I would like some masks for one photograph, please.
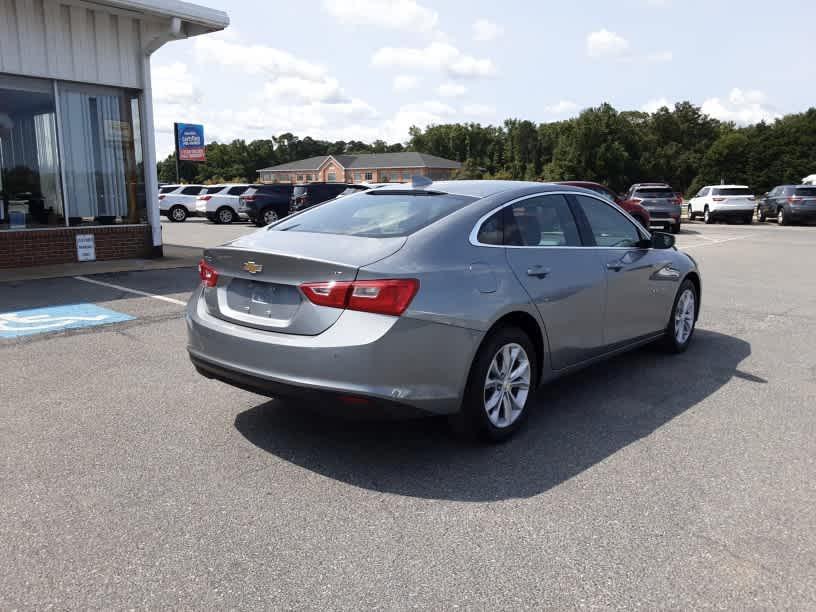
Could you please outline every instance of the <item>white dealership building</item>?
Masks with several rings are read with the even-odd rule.
[[[176,0],[0,0],[0,269],[77,261],[77,234],[96,243],[96,259],[161,255],[161,229],[159,218],[149,56],[168,42],[221,30],[229,24],[226,13]]]

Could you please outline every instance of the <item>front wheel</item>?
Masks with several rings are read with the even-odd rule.
[[[787,216],[786,216],[784,207],[783,207],[778,210],[777,217],[777,221],[779,225],[788,225],[788,221]]]
[[[759,205],[756,210],[756,218],[757,222],[765,222],[767,217],[765,213]]]
[[[712,224],[713,222],[713,218],[710,211],[708,207],[706,206],[704,210],[704,222],[707,224]]]
[[[227,207],[223,207],[216,212],[216,223],[223,224],[230,224],[234,221],[236,216],[233,210]]]
[[[264,226],[269,225],[277,221],[279,217],[277,213],[274,209],[268,208],[263,211],[261,215],[262,220]]]
[[[538,380],[539,370],[534,347],[528,335],[518,327],[502,327],[490,334],[482,344],[471,367],[460,413],[451,416],[451,424],[456,432],[466,438],[492,442],[499,442],[508,439],[522,426],[528,415],[531,396]]]
[[[692,205],[689,205],[687,209],[687,215],[689,220],[691,221],[695,220],[696,216],[692,209]]]
[[[169,219],[174,222],[184,222],[188,216],[188,212],[186,208],[180,205],[176,205],[171,208],[168,215]]]
[[[682,353],[687,349],[691,341],[696,324],[698,296],[694,283],[687,278],[681,285],[677,293],[665,333],[663,344],[665,349],[673,353]]]

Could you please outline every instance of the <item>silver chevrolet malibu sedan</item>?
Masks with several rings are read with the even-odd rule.
[[[689,347],[700,308],[701,275],[693,258],[675,249],[672,235],[648,232],[615,204],[579,187],[512,181],[434,181],[416,179],[410,184],[382,187],[318,205],[205,253],[200,265],[201,285],[190,298],[186,317],[191,361],[202,375],[268,396],[313,399],[337,404],[337,410],[371,409],[449,415],[457,432],[491,442],[506,439],[523,426],[536,386],[587,365],[656,340],[675,353]]]

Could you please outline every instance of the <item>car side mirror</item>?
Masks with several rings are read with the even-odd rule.
[[[674,247],[676,240],[674,235],[662,232],[653,232],[651,236],[650,247],[654,249],[670,249]]]

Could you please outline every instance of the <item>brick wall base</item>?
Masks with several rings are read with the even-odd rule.
[[[63,228],[14,231],[0,231],[0,269],[6,269],[77,262],[76,234],[94,234],[96,260],[105,260],[152,257],[156,254],[152,245],[152,237],[150,225],[141,226],[112,226]]]

